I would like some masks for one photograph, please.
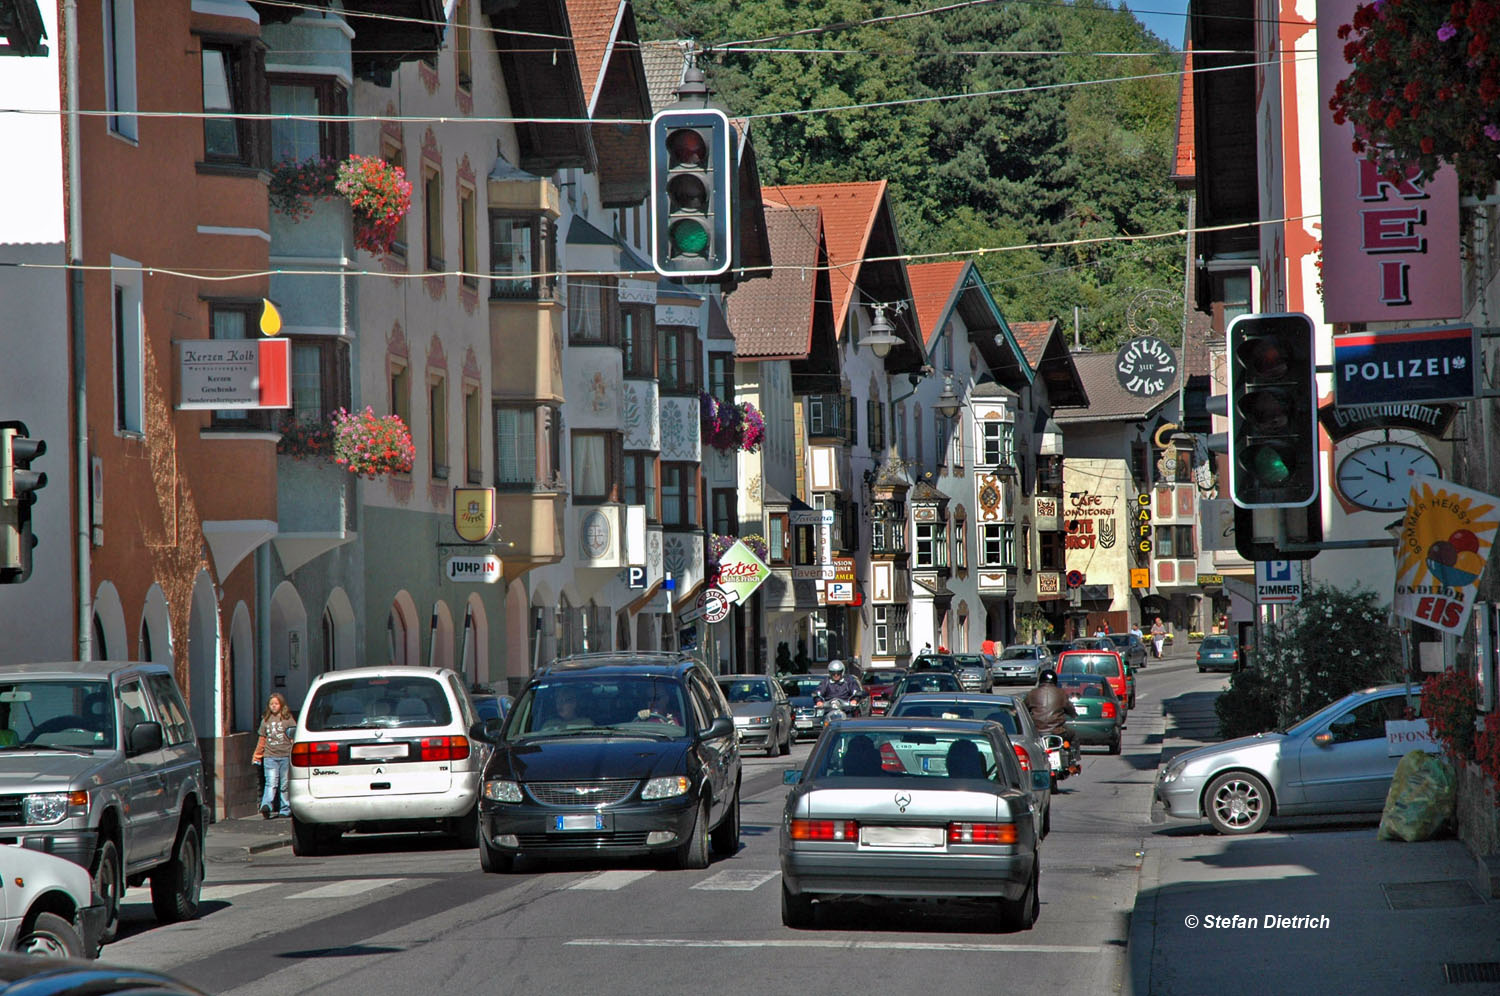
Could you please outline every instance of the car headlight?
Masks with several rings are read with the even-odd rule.
[[[65,818],[68,813],[70,794],[65,792],[26,795],[22,797],[22,808],[23,822],[28,825],[56,823]],[[81,797],[85,805],[87,800],[86,793],[75,793]]]
[[[1186,767],[1186,762],[1178,761],[1168,766],[1161,776],[1161,784],[1168,784],[1177,780],[1182,774]]]
[[[751,717],[748,721],[749,725],[769,725],[772,721],[770,716],[758,716],[756,717]]]
[[[516,782],[508,780],[485,780],[483,795],[486,800],[509,803],[519,803],[523,801],[521,789]]]
[[[670,798],[684,794],[688,791],[689,783],[685,776],[662,776],[649,779],[642,790],[641,796],[642,800],[656,800]]]

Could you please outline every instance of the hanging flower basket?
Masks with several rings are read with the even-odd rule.
[[[1338,26],[1338,38],[1345,39],[1344,58],[1352,67],[1349,75],[1338,83],[1329,104],[1337,124],[1352,123],[1356,131],[1353,148],[1375,162],[1383,175],[1400,177],[1416,166],[1430,175],[1444,162],[1456,166],[1463,191],[1483,197],[1500,178],[1500,0],[1459,0],[1449,3],[1426,0],[1377,0],[1357,7],[1351,24]]]
[[[751,534],[740,537],[718,534],[711,534],[708,546],[707,559],[712,565],[718,565],[727,552],[737,541],[741,541],[760,559],[764,562],[768,560],[768,547],[764,537],[758,534]]]
[[[414,465],[415,450],[409,430],[400,417],[394,414],[381,417],[375,416],[371,408],[367,407],[361,413],[353,413],[340,408],[333,416],[333,457],[335,462],[346,467],[350,473],[371,479],[390,474],[409,473]]]
[[[380,158],[354,154],[343,160],[316,158],[278,163],[272,170],[269,197],[271,209],[297,223],[311,214],[313,199],[340,196],[350,204],[353,213],[355,244],[359,248],[375,253],[389,252],[401,221],[410,209],[411,187],[401,167],[392,165]]]
[[[277,453],[299,459],[319,457],[331,458],[333,453],[334,427],[330,420],[322,418],[307,419],[288,414],[282,416],[278,424],[278,430],[281,436],[277,444]]]
[[[726,403],[707,393],[701,393],[700,398],[700,424],[702,442],[724,453],[737,451],[756,452],[766,436],[764,416],[749,401],[741,404]]]

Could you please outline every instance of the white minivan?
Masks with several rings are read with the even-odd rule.
[[[492,747],[468,735],[479,720],[460,676],[450,669],[418,667],[370,667],[327,672],[317,677],[310,687],[294,736],[289,785],[294,854],[315,855],[346,831],[393,832],[436,830],[450,834],[461,846],[474,847],[481,773]]]

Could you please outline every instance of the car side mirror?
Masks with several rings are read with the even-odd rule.
[[[794,768],[783,769],[783,785],[793,785],[799,783],[801,776],[801,770]]]
[[[127,738],[127,753],[132,756],[158,750],[163,746],[163,736],[161,724],[153,721],[145,721],[134,724],[129,731]]]
[[[1328,747],[1334,744],[1336,739],[1333,733],[1326,731],[1315,735],[1312,739],[1315,744],[1321,747]]]
[[[717,716],[703,733],[700,739],[719,739],[733,736],[735,729],[732,718],[728,716]]]
[[[1044,736],[1043,741],[1044,745],[1047,750],[1054,750],[1061,749],[1064,743],[1064,738],[1058,735],[1052,734]]]
[[[487,719],[474,722],[470,727],[468,732],[471,739],[483,742],[492,742],[490,733],[488,729],[488,725],[491,721]]]

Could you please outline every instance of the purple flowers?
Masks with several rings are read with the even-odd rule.
[[[1436,34],[1439,40],[1445,42],[1452,40],[1458,33],[1456,28],[1450,22],[1444,22],[1439,28]]]
[[[700,393],[700,427],[703,442],[723,452],[739,450],[755,452],[763,441],[765,433],[765,424],[763,415],[749,402],[741,404],[726,403],[707,393]]]
[[[1484,133],[1486,137],[1493,141],[1500,141],[1500,126],[1492,123],[1484,126]]]

